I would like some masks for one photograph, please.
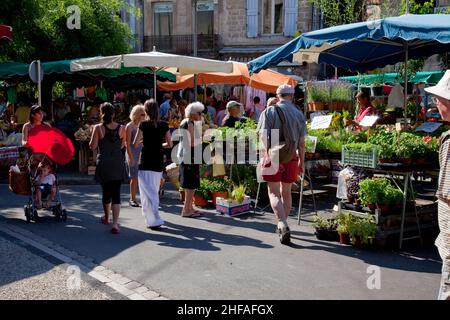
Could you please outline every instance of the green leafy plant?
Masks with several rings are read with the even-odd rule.
[[[337,222],[333,219],[327,219],[317,214],[316,214],[313,219],[313,225],[316,229],[325,230],[333,230],[336,228]]]
[[[390,186],[385,190],[384,195],[384,197],[387,203],[391,205],[397,205],[401,203],[403,199],[403,192],[399,189],[396,187]]]
[[[351,221],[353,222],[349,226],[348,230],[350,234],[353,239],[356,237],[360,237],[363,244],[367,244],[370,243],[370,240],[375,237],[378,228],[376,224],[373,216],[368,216],[364,218],[357,218]]]
[[[349,226],[351,225],[352,221],[354,218],[351,214],[347,213],[342,213],[336,217],[337,226],[337,230],[338,234],[348,234],[349,232]]]
[[[203,198],[208,200],[209,198],[210,200],[210,182],[208,179],[204,179],[204,178],[200,180],[200,186],[195,191],[195,195]]]
[[[245,194],[246,188],[244,185],[238,185],[240,186],[235,186],[231,194],[231,198],[239,203],[241,203],[243,202],[245,198]]]
[[[386,204],[385,190],[392,185],[389,180],[385,178],[373,178],[371,179],[367,179],[361,182],[360,181],[358,195],[360,200],[363,205],[376,204]]]
[[[308,86],[307,91],[307,99],[308,103],[313,102],[326,102],[330,101],[330,88],[327,82],[312,82],[310,86]]]

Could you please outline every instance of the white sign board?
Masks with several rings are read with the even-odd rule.
[[[311,136],[307,135],[305,139],[305,151],[309,153],[315,153],[317,142],[318,137],[316,136]],[[309,143],[307,142],[310,141]]]
[[[333,115],[327,115],[325,116],[317,116],[313,118],[311,125],[311,129],[315,130],[318,129],[326,129],[330,127]]]
[[[378,116],[365,116],[361,122],[359,124],[360,126],[365,127],[371,127],[375,124],[378,119]]]
[[[431,133],[437,130],[443,123],[439,122],[425,122],[417,128],[416,129],[415,131],[423,131],[429,133]]]

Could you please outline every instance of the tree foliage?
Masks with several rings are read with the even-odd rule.
[[[323,13],[325,18],[325,22],[327,26],[333,26],[351,23],[356,22],[363,21],[365,17],[365,1],[361,0],[308,0],[313,4],[320,9]]]
[[[126,53],[130,50],[132,37],[128,25],[122,22],[119,15],[121,9],[124,5],[124,0],[3,0],[1,6],[0,23],[9,25],[13,27],[13,41],[0,45],[0,59],[27,62],[38,59],[45,61]],[[77,5],[81,11],[80,19],[81,23],[80,29],[69,30],[66,22],[72,13],[67,11],[68,6]]]

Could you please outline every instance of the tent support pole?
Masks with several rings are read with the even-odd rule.
[[[197,99],[197,74],[194,74],[194,100],[193,102],[197,101],[198,97]]]
[[[408,77],[407,73],[408,61],[408,45],[406,42],[404,46],[405,50],[405,54],[404,73],[404,78],[405,82],[404,91],[404,118],[408,117],[407,116],[407,93]]]
[[[156,102],[157,96],[157,83],[156,68],[153,68],[154,80],[154,98]]]

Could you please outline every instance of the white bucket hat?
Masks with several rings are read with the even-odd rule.
[[[450,100],[450,70],[447,70],[442,78],[438,83],[436,86],[429,87],[424,89],[427,92],[434,95],[441,97],[445,99]]]

